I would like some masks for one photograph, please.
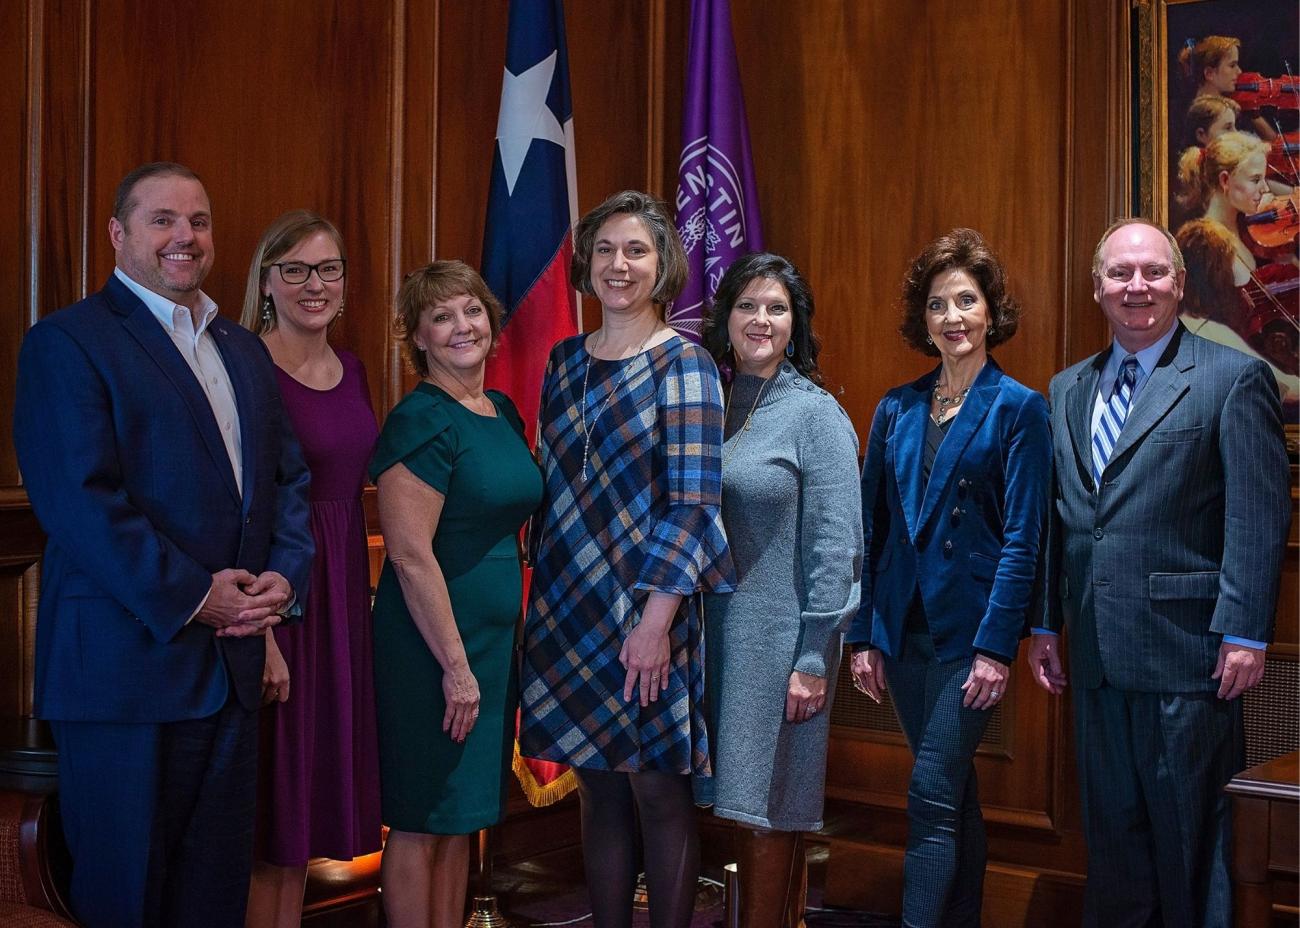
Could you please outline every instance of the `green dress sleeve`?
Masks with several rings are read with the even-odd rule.
[[[417,390],[409,394],[394,408],[385,421],[369,469],[370,480],[377,482],[381,474],[399,462],[429,486],[446,495],[457,450],[457,435],[444,400]]]

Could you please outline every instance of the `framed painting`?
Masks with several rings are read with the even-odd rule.
[[[1283,400],[1289,449],[1294,460],[1300,435],[1300,264],[1297,260],[1297,163],[1300,159],[1297,101],[1300,84],[1300,4],[1273,0],[1131,0],[1133,213],[1154,218],[1175,233],[1188,267],[1181,319],[1195,332],[1267,361],[1276,377]]]

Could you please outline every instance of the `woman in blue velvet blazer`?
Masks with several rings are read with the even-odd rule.
[[[879,701],[887,687],[915,760],[908,801],[910,831],[905,859],[903,925],[908,926],[979,926],[986,852],[973,760],[991,709],[1003,698],[1030,608],[1050,486],[1051,447],[1046,400],[1003,373],[987,352],[1015,334],[1020,309],[1006,291],[1005,272],[976,231],[959,228],[932,242],[913,262],[904,284],[902,334],[911,347],[940,359],[940,366],[916,381],[891,390],[879,404],[872,425],[862,480],[866,564],[862,581],[862,605],[846,640],[854,647],[852,669],[856,687]]]

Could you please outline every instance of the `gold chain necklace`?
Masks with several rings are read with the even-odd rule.
[[[724,443],[722,458],[722,464],[725,465],[727,459],[749,429],[757,407],[769,384],[775,379],[775,375],[765,379],[759,389],[747,415],[741,427],[734,436],[735,440],[729,447]],[[730,390],[727,397],[728,401],[724,409],[724,432],[730,409]]]
[[[590,439],[591,431],[613,397],[627,380],[636,359],[640,356],[655,333],[652,331],[643,341],[637,351],[631,358],[627,359],[630,363],[625,367],[619,381],[607,395],[589,424],[586,419],[588,383],[592,360],[592,355],[589,349],[584,374],[580,420],[582,426],[584,441],[582,479],[585,484],[588,478],[588,464],[590,452]]]

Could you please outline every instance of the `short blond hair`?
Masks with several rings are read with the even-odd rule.
[[[421,377],[428,377],[429,371],[427,359],[414,341],[422,311],[457,296],[469,295],[480,301],[488,313],[493,347],[500,333],[502,309],[500,302],[475,270],[459,260],[439,260],[407,274],[396,296],[393,326],[394,337],[400,344],[405,359],[412,370]]]

